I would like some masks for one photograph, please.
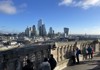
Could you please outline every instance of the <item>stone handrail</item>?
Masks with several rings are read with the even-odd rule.
[[[43,60],[44,57],[49,57],[50,53],[50,49],[49,45],[30,45],[20,48],[13,49],[5,51],[0,52],[0,70],[22,70],[22,67],[26,65],[27,64],[26,60],[28,59],[32,60],[30,61],[33,62],[33,66],[34,70],[37,70],[38,69],[40,64]]]
[[[74,42],[76,41],[68,42],[55,42],[55,43],[54,47],[55,45],[54,49],[51,50],[51,53],[54,54],[54,58],[56,59],[58,65],[55,70],[61,70],[65,67],[67,66],[70,55],[70,54],[73,50],[73,48],[78,47],[81,51],[83,48],[84,47],[88,47],[89,46],[93,47],[94,51],[95,52],[99,52],[100,50],[100,44],[98,43],[93,43],[93,40],[87,40],[85,41],[80,41]],[[82,56],[82,55],[81,54],[81,56]]]
[[[43,45],[25,45],[27,46],[17,48],[4,51],[1,51],[0,54],[0,70],[22,70],[23,66],[25,66],[27,64],[26,60],[28,59],[32,60],[30,61],[33,62],[33,68],[34,70],[38,70],[40,64],[43,60],[44,57],[49,57],[50,54],[53,54],[55,59],[56,59],[57,63],[57,68],[56,66],[55,70],[61,70],[61,69],[65,64],[65,67],[68,61],[68,57],[70,54],[70,53],[74,47],[79,47],[80,49],[80,50],[85,46],[92,46],[95,50],[93,51],[98,52],[100,51],[100,44],[98,43],[94,44],[94,43],[92,44],[93,41],[89,41],[91,40],[87,41],[83,41],[73,42],[75,41],[71,42],[54,42],[50,44],[45,45],[41,44]]]

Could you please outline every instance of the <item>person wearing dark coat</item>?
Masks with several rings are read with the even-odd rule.
[[[33,70],[33,63],[29,60],[27,60],[27,66],[26,64],[23,68],[23,70]]]
[[[90,45],[87,49],[89,57],[89,59],[90,59],[94,58],[92,56],[93,50],[91,46]]]
[[[79,58],[79,54],[81,54],[81,52],[77,46],[76,51],[76,55],[77,63],[79,64],[80,63]]]
[[[57,63],[52,54],[51,54],[49,59],[50,67],[51,65],[51,70],[54,70],[55,66],[56,68]]]

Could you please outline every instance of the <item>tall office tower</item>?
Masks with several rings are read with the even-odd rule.
[[[29,28],[27,27],[25,31],[25,36],[29,37]]]
[[[64,37],[67,37],[69,32],[69,28],[64,28]]]
[[[45,24],[42,24],[42,34],[41,32],[42,35],[40,36],[46,36],[47,32],[46,31]]]
[[[54,29],[53,31],[52,27],[49,28],[49,33],[48,34],[50,38],[52,38],[54,34]]]
[[[38,22],[38,32],[37,32],[40,37],[42,34],[42,26],[43,22],[41,18]]]
[[[55,33],[53,29],[53,31],[53,36]]]
[[[53,30],[51,26],[49,29],[49,34],[53,34]]]
[[[37,34],[35,25],[33,25],[32,28],[32,36],[36,36]]]
[[[29,31],[29,37],[33,36],[32,35],[32,28],[30,26]]]
[[[46,32],[45,23],[44,25],[42,20],[41,18],[38,22],[38,32],[39,36],[46,36]]]

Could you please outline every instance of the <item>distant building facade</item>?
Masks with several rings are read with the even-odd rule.
[[[69,33],[69,28],[64,28],[64,37],[67,37]]]
[[[46,30],[45,24],[42,24],[42,35],[40,36],[46,36],[47,33]]]
[[[36,28],[35,25],[33,25],[32,30],[32,36],[36,36],[37,34]]]
[[[41,36],[46,36],[46,32],[45,23],[44,25],[42,20],[41,18],[38,22],[38,35]]]
[[[25,36],[29,37],[29,28],[27,27],[25,31]]]
[[[54,37],[54,29],[53,31],[52,26],[51,28],[50,26],[48,35],[50,38]]]
[[[43,22],[41,18],[38,22],[38,35],[41,36],[42,34],[42,26]]]

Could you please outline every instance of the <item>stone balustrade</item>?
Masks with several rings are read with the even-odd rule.
[[[55,70],[61,70],[67,66],[69,59],[71,51],[73,51],[73,48],[78,47],[81,51],[85,45],[85,47],[86,47],[90,46],[94,48],[94,52],[99,52],[100,50],[100,44],[98,43],[93,43],[93,40],[89,40],[85,41],[81,41],[73,42],[75,41],[71,42],[55,42],[55,45],[53,45],[57,48],[51,50],[51,53],[54,54],[54,58],[56,59],[58,65]],[[80,60],[82,60],[82,55],[80,55]]]
[[[53,54],[55,59],[56,59],[57,63],[57,68],[56,66],[55,70],[61,70],[65,67],[66,67],[68,62],[70,53],[73,49],[73,48],[77,47],[80,48],[81,51],[83,47],[86,46],[86,47],[91,46],[95,49],[95,52],[99,52],[100,50],[100,44],[98,43],[92,43],[94,42],[90,40],[88,41],[81,41],[73,42],[75,41],[71,42],[52,42],[51,44],[43,45],[28,45],[21,48],[17,48],[4,51],[1,51],[0,54],[0,70],[22,70],[22,67],[26,65],[27,64],[26,60],[28,59],[32,60],[30,61],[33,62],[33,66],[34,70],[38,70],[40,64],[43,60],[44,57],[48,57],[49,59],[49,55],[52,54]]]
[[[30,61],[33,62],[33,66],[34,70],[38,70],[40,64],[43,60],[44,57],[49,57],[50,53],[50,50],[49,45],[32,45],[34,46],[28,45],[30,46],[26,46],[22,48],[18,48],[10,50],[0,52],[0,70],[22,70],[22,67],[26,65],[27,64],[26,60],[28,59],[32,60]]]

